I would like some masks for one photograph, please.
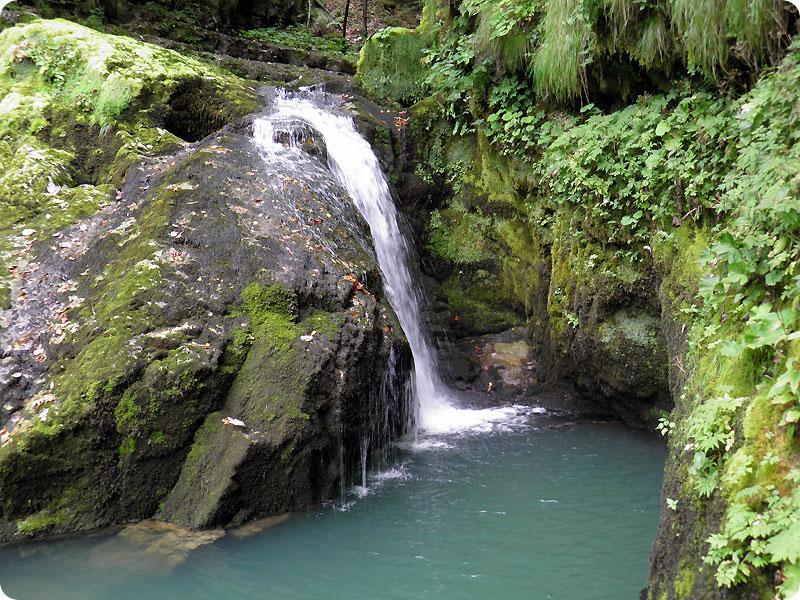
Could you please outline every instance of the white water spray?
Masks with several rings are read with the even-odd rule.
[[[329,166],[334,175],[344,187],[369,225],[384,280],[387,296],[407,337],[414,360],[414,387],[417,429],[427,433],[443,433],[473,429],[490,429],[495,424],[520,413],[517,407],[473,410],[459,409],[439,376],[436,358],[422,325],[420,310],[421,294],[409,270],[411,251],[399,227],[397,213],[386,178],[370,145],[357,131],[353,119],[330,108],[330,97],[321,92],[308,91],[298,95],[278,94],[272,113],[254,121],[254,139],[266,153],[273,155],[297,150],[300,129],[308,124],[323,137],[327,150]],[[281,132],[288,145],[275,142],[277,132]]]
[[[14,600],[8,596],[3,592],[2,588],[0,588],[0,600]]]

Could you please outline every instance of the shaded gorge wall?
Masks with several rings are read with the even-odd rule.
[[[482,348],[521,340],[496,337],[509,327],[527,327],[529,392],[554,406],[621,416],[629,422],[659,428],[669,441],[661,524],[652,559],[647,598],[789,597],[800,584],[797,525],[800,520],[796,379],[797,286],[792,282],[797,268],[796,112],[790,92],[799,72],[794,11],[785,3],[762,3],[757,13],[739,3],[650,2],[636,14],[626,2],[551,2],[522,7],[515,4],[429,3],[421,27],[378,38],[362,52],[360,79],[366,90],[391,94],[371,83],[392,81],[369,71],[373,64],[391,74],[393,53],[406,37],[400,57],[422,38],[428,40],[418,58],[428,73],[397,66],[405,103],[416,84],[405,141],[414,160],[399,180],[438,299],[430,311],[439,321],[442,338],[465,340],[453,376],[486,397],[494,390],[479,372],[488,365]],[[672,21],[657,40],[660,50],[648,60],[644,36],[663,17]],[[580,20],[584,36],[558,30],[557,11]],[[712,18],[720,37],[702,38],[690,25]],[[750,14],[748,25],[730,18]]]

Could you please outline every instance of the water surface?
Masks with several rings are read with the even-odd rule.
[[[649,552],[657,524],[664,449],[656,437],[613,424],[567,424],[549,417],[532,417],[529,424],[515,430],[441,438],[405,454],[400,466],[381,476],[373,476],[368,495],[352,502],[346,510],[331,506],[298,516],[248,538],[228,536],[186,552],[174,547],[168,537],[135,541],[136,536],[105,535],[0,549],[0,583],[7,594],[16,600],[267,599],[484,599],[635,600],[645,583]]]

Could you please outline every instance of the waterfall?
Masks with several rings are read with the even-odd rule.
[[[517,413],[514,408],[471,410],[457,408],[455,400],[441,379],[434,351],[424,329],[420,311],[422,294],[412,275],[411,264],[411,249],[399,226],[398,216],[387,180],[370,145],[356,130],[353,119],[335,107],[336,98],[319,91],[307,91],[297,94],[278,93],[270,114],[255,120],[253,129],[255,141],[264,152],[272,154],[297,151],[301,131],[309,126],[324,138],[330,170],[347,191],[370,228],[388,299],[396,314],[410,346],[414,361],[413,384],[417,429],[427,433],[443,433],[485,426]]]

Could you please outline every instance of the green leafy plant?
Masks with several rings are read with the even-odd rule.
[[[245,30],[240,33],[242,37],[268,43],[276,46],[301,50],[319,52],[333,59],[354,61],[358,55],[348,44],[344,37],[337,33],[327,33],[323,35],[317,35],[310,29],[301,25],[290,25],[285,27],[265,28]]]

